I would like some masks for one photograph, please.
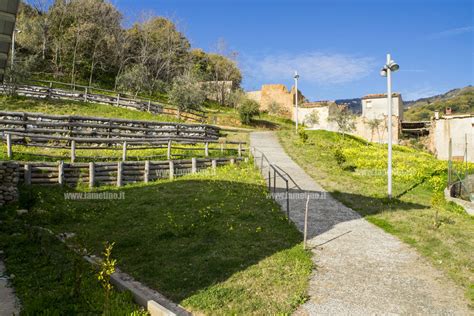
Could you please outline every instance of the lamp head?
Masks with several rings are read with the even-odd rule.
[[[380,74],[382,77],[387,77],[387,70],[385,67],[381,69]]]
[[[395,62],[392,59],[388,65],[387,65],[390,69],[390,70],[394,72],[398,70],[399,69],[399,65]]]
[[[294,79],[299,79],[300,76],[298,74],[296,70],[295,72]]]

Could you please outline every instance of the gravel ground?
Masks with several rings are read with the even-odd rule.
[[[253,132],[250,137],[251,146],[265,153],[270,162],[282,168],[296,183],[291,183],[290,218],[302,232],[304,224],[305,194],[292,194],[304,192],[311,195],[309,210],[308,229],[308,243],[312,250],[315,267],[310,281],[309,292],[310,299],[297,310],[296,315],[448,315],[474,315],[473,311],[469,309],[463,291],[442,273],[433,267],[413,249],[396,238],[368,222],[351,209],[346,207],[334,199],[284,152],[275,134],[271,132]],[[285,182],[276,180],[277,193],[284,192]],[[279,199],[282,209],[286,211],[286,199]],[[256,162],[260,164],[260,154],[256,152]],[[268,175],[268,169],[264,169],[263,175]]]
[[[6,316],[19,315],[20,307],[17,299],[15,295],[14,291],[10,286],[8,281],[9,277],[5,275],[5,267],[3,262],[1,259],[1,253],[0,255],[0,316]]]

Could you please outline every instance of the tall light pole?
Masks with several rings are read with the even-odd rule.
[[[15,28],[12,35],[11,55],[11,67],[13,70],[15,55],[15,47],[16,33],[21,33],[21,30]]]
[[[299,120],[298,113],[298,82],[299,76],[296,70],[295,73],[294,77],[295,83],[295,102],[296,112],[295,116],[296,130],[296,134],[298,131]]]
[[[390,54],[387,54],[387,59],[385,64],[381,71],[381,75],[387,78],[387,88],[388,122],[388,168],[387,172],[388,182],[388,198],[391,199],[392,197],[392,90],[391,73],[396,71],[399,69],[399,65],[392,60]]]

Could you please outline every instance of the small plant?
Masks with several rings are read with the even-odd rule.
[[[116,260],[111,258],[112,249],[115,243],[111,243],[106,242],[104,248],[105,248],[103,253],[104,257],[102,262],[100,264],[100,270],[98,275],[98,279],[102,286],[104,290],[105,297],[104,298],[104,315],[110,315],[110,294],[112,290],[112,286],[110,282],[110,276],[115,272],[115,268]]]
[[[259,114],[259,105],[256,101],[249,99],[244,99],[238,108],[239,115],[241,123],[244,124],[250,124],[253,117]]]
[[[307,134],[304,126],[299,126],[298,129],[298,134],[299,138],[304,145],[307,141],[309,137],[308,134]]]
[[[334,158],[337,164],[341,167],[343,167],[347,160],[341,148],[339,147],[337,147],[334,151]]]
[[[437,175],[432,177],[429,180],[429,184],[432,186],[433,190],[433,194],[431,200],[431,205],[435,212],[433,223],[433,227],[434,229],[438,229],[441,225],[442,224],[442,220],[440,219],[439,212],[442,207],[444,200],[443,191],[445,184],[441,176]]]

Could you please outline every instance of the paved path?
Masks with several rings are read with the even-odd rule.
[[[19,306],[18,301],[13,290],[9,285],[8,278],[5,274],[5,267],[0,255],[0,316],[6,316],[19,315],[19,310],[20,310]]]
[[[302,190],[313,192],[323,198],[310,201],[309,232],[309,244],[313,252],[313,260],[316,267],[311,278],[309,291],[310,299],[300,307],[296,314],[301,315],[383,315],[391,314],[430,315],[472,315],[473,311],[468,309],[463,290],[458,287],[449,279],[433,267],[413,249],[396,238],[366,221],[351,209],[346,207],[334,199],[284,152],[273,132],[253,132],[250,137],[251,145],[265,153],[269,160],[283,169],[292,177]],[[294,196],[290,201],[291,210],[290,217],[296,224],[299,229],[303,230],[305,198]],[[286,209],[286,200],[280,200],[282,207]],[[284,183],[277,181],[277,186],[283,189]]]

